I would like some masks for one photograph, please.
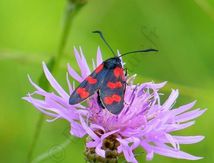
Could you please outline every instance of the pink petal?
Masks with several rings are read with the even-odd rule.
[[[83,127],[78,123],[74,121],[73,122],[72,120],[71,125],[70,133],[75,136],[78,137],[83,138],[81,137],[85,136],[86,133]]]
[[[186,123],[181,124],[169,125],[169,127],[167,127],[166,132],[169,132],[181,130],[189,127],[195,124],[195,121],[191,121]]]
[[[142,83],[144,84],[148,87],[150,88],[159,90],[160,89],[166,85],[167,81],[160,83],[147,82],[149,83]]]
[[[95,124],[91,124],[90,127],[93,129],[99,129],[103,131],[105,131],[105,129],[100,125]]]
[[[101,47],[98,47],[97,52],[97,66],[98,66],[103,62],[102,55],[100,48]]]
[[[137,163],[138,163],[138,162],[134,156],[133,152],[131,151],[129,150],[131,149],[124,149],[124,151],[123,152],[125,157],[128,162]]]
[[[176,150],[164,144],[157,146],[151,145],[145,142],[141,142],[141,145],[148,150],[158,154],[161,155],[174,158],[182,159],[193,160],[197,160],[203,158],[201,157],[194,156],[182,151]]]
[[[104,150],[100,147],[102,147],[102,142],[100,142],[95,149],[96,153],[100,156],[104,158],[105,158],[105,150]]]
[[[95,70],[97,66],[96,67],[95,62],[93,58],[92,61],[93,70]]]
[[[175,117],[176,122],[183,122],[191,120],[196,118],[202,115],[206,110],[207,109],[199,110],[201,109],[196,109],[191,111],[190,111],[179,115]]]
[[[126,139],[129,143],[133,143],[132,142],[134,143],[129,147],[133,150],[139,146],[140,144],[140,139],[136,137],[128,137],[130,138]]]
[[[84,55],[81,47],[79,47],[82,60],[82,64],[83,63],[85,67],[84,66],[86,76],[88,76],[91,72],[89,68],[88,64]]]
[[[190,103],[179,107],[172,110],[171,111],[174,115],[178,115],[190,109],[195,105],[196,101],[194,101]]]
[[[93,142],[86,144],[89,146],[90,146],[96,145],[95,152],[96,150],[96,153],[102,157],[105,157],[105,152],[102,148],[103,140],[109,136],[119,131],[120,130],[116,130],[109,132],[105,133],[101,136],[100,140],[96,140],[95,142],[98,142],[99,141],[98,145],[97,143],[93,143]]]
[[[166,138],[171,145],[172,145],[174,149],[178,149],[179,151],[179,145],[177,141],[176,142],[176,138],[175,140],[174,137],[169,134],[165,133]]]
[[[82,60],[80,55],[77,49],[74,47],[74,52],[77,63],[81,71],[82,76],[84,79],[85,74],[84,73],[84,69],[83,71],[84,65],[82,64]]]
[[[118,151],[119,153],[123,151],[125,157],[128,162],[138,163],[137,162],[137,161],[135,157],[134,158],[133,150],[137,147],[139,146],[140,142],[141,141],[137,138],[135,137],[131,137],[126,139],[117,138],[117,139],[120,143],[121,144],[118,148]],[[134,143],[130,146],[129,147],[129,143]]]
[[[142,146],[144,150],[146,150],[147,155],[146,156],[147,161],[148,160],[152,160],[154,156],[154,153],[150,146],[148,146],[148,144],[142,140],[141,142],[141,146]]]
[[[146,159],[148,160],[152,160],[154,156],[154,152],[152,150],[151,152],[147,152]]]
[[[123,58],[121,56],[120,58],[122,66],[123,68],[125,64],[123,61]],[[118,49],[117,51],[117,56],[120,56],[121,55]]]
[[[45,75],[47,79],[51,85],[57,92],[61,96],[65,99],[69,99],[69,96],[68,95],[64,90],[58,83],[54,78],[48,69],[45,63],[43,61],[43,67]]]
[[[73,89],[69,79],[68,73],[66,73],[66,79],[69,90],[70,95],[73,91]]]
[[[74,48],[74,52],[76,59],[76,60],[81,71],[81,74],[82,78],[85,78],[89,75],[87,71],[87,66],[89,65],[85,65],[83,62],[82,58],[80,54],[76,48]]]
[[[174,136],[172,137],[178,141],[178,143],[183,144],[192,144],[197,143],[203,140],[204,138],[204,136]]]
[[[162,106],[163,110],[165,110],[165,111],[170,109],[173,104],[174,104],[176,99],[177,99],[178,95],[179,95],[178,90],[172,90],[171,94],[170,95],[163,105]]]
[[[28,74],[28,78],[30,82],[35,88],[36,89],[39,91],[44,92],[46,92],[44,90],[32,81],[29,75]]]
[[[113,131],[105,133],[101,136],[101,141],[102,141],[109,136],[119,131],[121,129],[118,129]]]
[[[86,147],[91,148],[93,148],[97,146],[99,142],[97,141],[91,141],[86,143]]]
[[[91,127],[88,127],[88,126],[85,122],[83,118],[80,116],[80,121],[82,125],[82,126],[90,137],[95,140],[97,140],[98,139],[99,141],[99,137],[89,128]]]
[[[40,111],[45,114],[49,116],[56,117],[60,116],[59,115],[54,113],[49,112],[41,108],[38,102],[39,101],[33,101],[36,100],[31,97],[24,97],[23,99],[29,102],[33,105],[35,106],[33,107],[35,107]]]
[[[67,64],[68,70],[68,72],[70,75],[71,76],[80,83],[81,81],[82,83],[83,79],[70,65],[71,64]]]
[[[152,150],[156,153],[164,156],[176,158],[180,159],[195,160],[202,159],[202,157],[200,157],[194,156],[182,151],[174,151],[173,148],[170,150],[165,148],[157,147],[152,147]]]

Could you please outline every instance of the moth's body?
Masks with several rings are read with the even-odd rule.
[[[74,91],[71,95],[69,100],[69,104],[73,105],[79,103],[83,101],[92,95],[96,93],[98,93],[98,100],[97,98],[98,103],[101,107],[105,108],[111,112],[112,113],[117,115],[121,112],[124,106],[124,95],[126,87],[126,80],[125,78],[126,74],[124,74],[124,70],[121,63],[120,57],[132,53],[145,52],[154,51],[158,51],[154,49],[152,49],[140,50],[128,52],[120,55],[121,56],[116,56],[114,52],[104,38],[101,32],[99,31],[93,31],[93,33],[95,33],[99,34],[101,38],[104,42],[109,48],[114,55],[115,57],[106,60],[95,69]]]
[[[120,58],[119,57],[116,57],[108,59],[101,64],[83,81],[76,89],[71,95],[69,100],[69,104],[73,105],[81,102],[97,92],[98,92],[98,102],[100,106],[105,108],[109,110],[111,113],[115,114],[119,114],[123,108],[124,106],[124,95],[126,87],[125,75],[123,69]]]

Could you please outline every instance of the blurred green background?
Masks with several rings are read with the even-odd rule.
[[[198,101],[196,107],[208,108],[208,111],[201,117],[197,121],[196,125],[184,131],[179,132],[180,135],[206,135],[205,140],[197,144],[191,145],[183,145],[181,149],[195,155],[204,156],[205,158],[195,162],[206,163],[214,162],[214,117],[214,89],[214,48],[214,0],[155,0],[90,0],[79,12],[74,18],[64,53],[56,78],[67,89],[65,78],[66,68],[66,62],[75,63],[73,55],[73,47],[81,46],[89,62],[95,56],[98,45],[100,45],[105,59],[112,55],[100,39],[95,35],[90,32],[94,30],[102,30],[106,38],[114,49],[118,49],[122,52],[139,49],[152,47],[161,50],[157,55],[134,55],[124,58],[125,62],[130,74],[138,73],[137,82],[143,82],[152,80],[156,82],[168,81],[168,85],[161,91],[168,95],[172,87],[180,89],[180,97],[177,101],[177,105],[187,103],[197,99]],[[21,163],[26,162],[27,153],[31,144],[39,115],[39,112],[31,105],[20,99],[28,92],[33,90],[27,79],[27,74],[30,74],[34,81],[37,81],[42,71],[41,63],[43,60],[47,62],[50,57],[56,54],[59,45],[67,0],[0,0],[0,108],[0,162],[12,163],[17,162]],[[33,158],[40,162],[50,163],[55,162],[61,162],[66,163],[75,162],[80,163],[84,162],[83,154],[84,148],[84,140],[69,137],[69,124],[61,119],[52,123],[44,122],[37,146]],[[150,163],[163,162],[172,163],[191,162],[189,161],[172,159],[156,155]],[[61,148],[60,144],[67,143],[69,138],[69,145],[58,153],[50,155],[53,151]],[[139,162],[144,162],[145,155],[143,152],[138,158]],[[49,156],[43,159],[44,153]]]

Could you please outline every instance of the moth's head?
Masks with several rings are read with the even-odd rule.
[[[115,64],[120,65],[121,63],[121,59],[118,57],[114,57]]]
[[[104,62],[104,66],[109,69],[113,69],[118,66],[121,66],[121,61],[119,57],[114,57],[109,59]]]

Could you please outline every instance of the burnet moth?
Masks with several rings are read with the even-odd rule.
[[[158,50],[152,49],[140,50],[128,52],[123,54],[119,56],[116,56],[114,52],[110,46],[105,39],[100,31],[95,31],[92,33],[97,33],[99,34],[101,38],[111,51],[114,55],[115,56],[106,60],[101,64],[74,90],[69,99],[69,104],[73,105],[81,102],[87,99],[88,98],[92,95],[96,93],[98,94],[97,101],[98,99],[98,104],[103,108],[105,108],[112,113],[116,115],[118,115],[122,110],[124,106],[124,96],[126,88],[126,74],[122,65],[120,57],[131,53],[156,51]]]

